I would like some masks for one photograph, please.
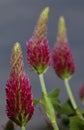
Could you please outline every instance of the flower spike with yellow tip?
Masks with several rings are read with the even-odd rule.
[[[75,66],[73,56],[70,48],[68,42],[66,32],[65,20],[64,19],[62,15],[59,19],[58,24],[58,31],[57,40],[55,44],[54,48],[52,52],[52,57],[53,67],[56,73],[60,78],[65,79],[69,79],[75,72]]]
[[[48,68],[50,65],[51,60],[50,55],[50,51],[47,38],[47,26],[49,11],[49,7],[47,7],[44,9],[43,10],[40,15],[35,28],[33,34],[32,38],[27,42],[27,56],[28,64],[38,73],[36,74],[41,74],[45,72]]]
[[[22,130],[25,130],[25,126],[29,120],[30,120],[32,116],[34,111],[33,100],[33,95],[31,91],[31,87],[29,79],[25,72],[23,62],[22,50],[21,49],[20,43],[16,42],[18,43],[15,43],[13,49],[12,48],[11,63],[10,61],[11,65],[11,69],[9,78],[6,84],[6,101],[7,105],[6,106],[6,110],[8,118],[15,122],[16,124],[20,126]]]

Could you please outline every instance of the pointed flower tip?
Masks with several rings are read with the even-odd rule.
[[[59,19],[58,24],[58,39],[63,39],[61,40],[66,39],[67,35],[66,37],[66,29],[65,20],[63,16],[62,15]]]
[[[41,38],[45,39],[46,38],[47,30],[48,14],[49,14],[49,7],[47,7],[43,9],[38,19],[37,23],[35,27],[35,29],[33,33],[33,43],[37,43],[38,39],[43,39]]]
[[[23,74],[24,72],[24,66],[23,59],[21,46],[19,42],[16,42],[13,47],[11,57],[11,61],[10,62],[11,68],[10,75],[12,75],[16,77],[15,75],[18,75],[19,76]]]
[[[16,53],[18,51],[16,50],[21,50],[21,47],[19,42],[16,42],[14,45],[13,49]]]
[[[44,15],[48,14],[49,12],[49,7],[46,7],[43,11]]]
[[[20,45],[20,43],[18,42],[16,42],[14,46],[16,50]]]
[[[64,24],[65,22],[64,17],[62,16],[60,16],[59,21]]]
[[[44,18],[48,18],[49,10],[50,10],[49,7],[45,7],[42,11],[41,13],[38,21],[41,20],[46,19]]]
[[[65,20],[63,16],[62,15],[59,19],[58,24],[59,30],[62,30],[62,28],[65,28]]]

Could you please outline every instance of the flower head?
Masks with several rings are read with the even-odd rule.
[[[27,42],[27,59],[30,66],[39,74],[43,73],[50,65],[50,52],[48,44],[48,41],[46,36],[47,32],[47,25],[48,19],[49,9],[47,6],[42,12],[38,20],[37,24],[33,33],[33,35],[31,39]]]
[[[64,18],[62,17],[60,17],[58,24],[58,32],[57,41],[55,45],[52,53],[52,57],[53,67],[58,76],[63,79],[70,78],[75,71],[75,66],[73,58],[72,53],[69,46],[66,34],[66,30]]]
[[[17,124],[20,126],[25,126],[29,119],[32,117],[34,109],[33,102],[33,96],[31,91],[31,87],[28,76],[26,74],[24,70],[23,60],[22,55],[21,47],[19,43],[16,43],[13,48],[11,59],[11,69],[10,76],[7,82],[6,87],[6,95],[7,107],[6,105],[7,116]]]

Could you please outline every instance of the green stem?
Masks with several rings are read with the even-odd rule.
[[[43,74],[40,74],[39,77],[41,85],[43,97],[41,101],[41,102],[43,105],[45,109],[47,115],[50,120],[52,125],[54,129],[55,130],[59,130],[58,126],[57,125],[55,114],[53,106],[50,99],[49,99],[48,95],[45,84],[43,76]]]
[[[47,92],[44,80],[43,75],[44,74],[40,74],[39,77],[42,89],[42,93],[46,95],[47,93]]]
[[[22,125],[21,130],[26,130],[24,125],[23,127]]]
[[[84,121],[84,119],[79,109],[78,108],[78,107],[73,96],[72,92],[70,88],[69,81],[70,80],[66,79],[64,81],[67,92],[69,97],[74,110],[75,110],[76,114]]]
[[[65,86],[67,91],[71,102],[74,109],[75,110],[78,108],[75,101],[70,88],[69,84],[68,79],[66,79],[64,80]]]

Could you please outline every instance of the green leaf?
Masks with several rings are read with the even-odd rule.
[[[57,98],[59,95],[60,90],[61,89],[57,88],[55,89],[50,93],[47,95],[52,98]]]
[[[52,103],[55,110],[59,109],[60,107],[60,101],[58,97],[59,95],[60,90],[61,89],[57,88],[56,89],[52,91],[52,92],[48,94],[48,96],[50,99]]]
[[[53,105],[55,111],[59,113],[60,114],[73,115],[74,113],[73,107],[72,106],[69,100],[66,100],[68,101],[63,104],[62,105],[58,97],[59,95],[60,90],[61,89],[57,88],[50,93],[48,95]]]
[[[39,103],[39,99],[34,98],[36,99],[33,100],[33,102],[35,106]]]
[[[70,118],[70,129],[68,130],[84,130],[84,123],[78,116],[74,116]]]
[[[60,90],[61,89],[57,88],[55,89],[50,93],[47,95],[49,99],[50,99],[55,111],[60,114],[69,115],[74,115],[75,113],[71,104],[69,100],[66,100],[68,101],[63,104],[62,105],[58,97],[59,95]],[[40,100],[40,103],[44,102],[43,96]],[[38,101],[37,102],[38,104]]]
[[[75,113],[71,105],[69,99],[68,101],[61,105],[61,113],[68,115],[74,115]]]
[[[60,102],[58,102],[59,103],[54,105],[54,108],[59,114],[65,114],[65,115],[74,115],[75,113],[72,107],[70,104],[69,101],[66,102],[62,104]],[[56,103],[57,103],[57,102]]]

